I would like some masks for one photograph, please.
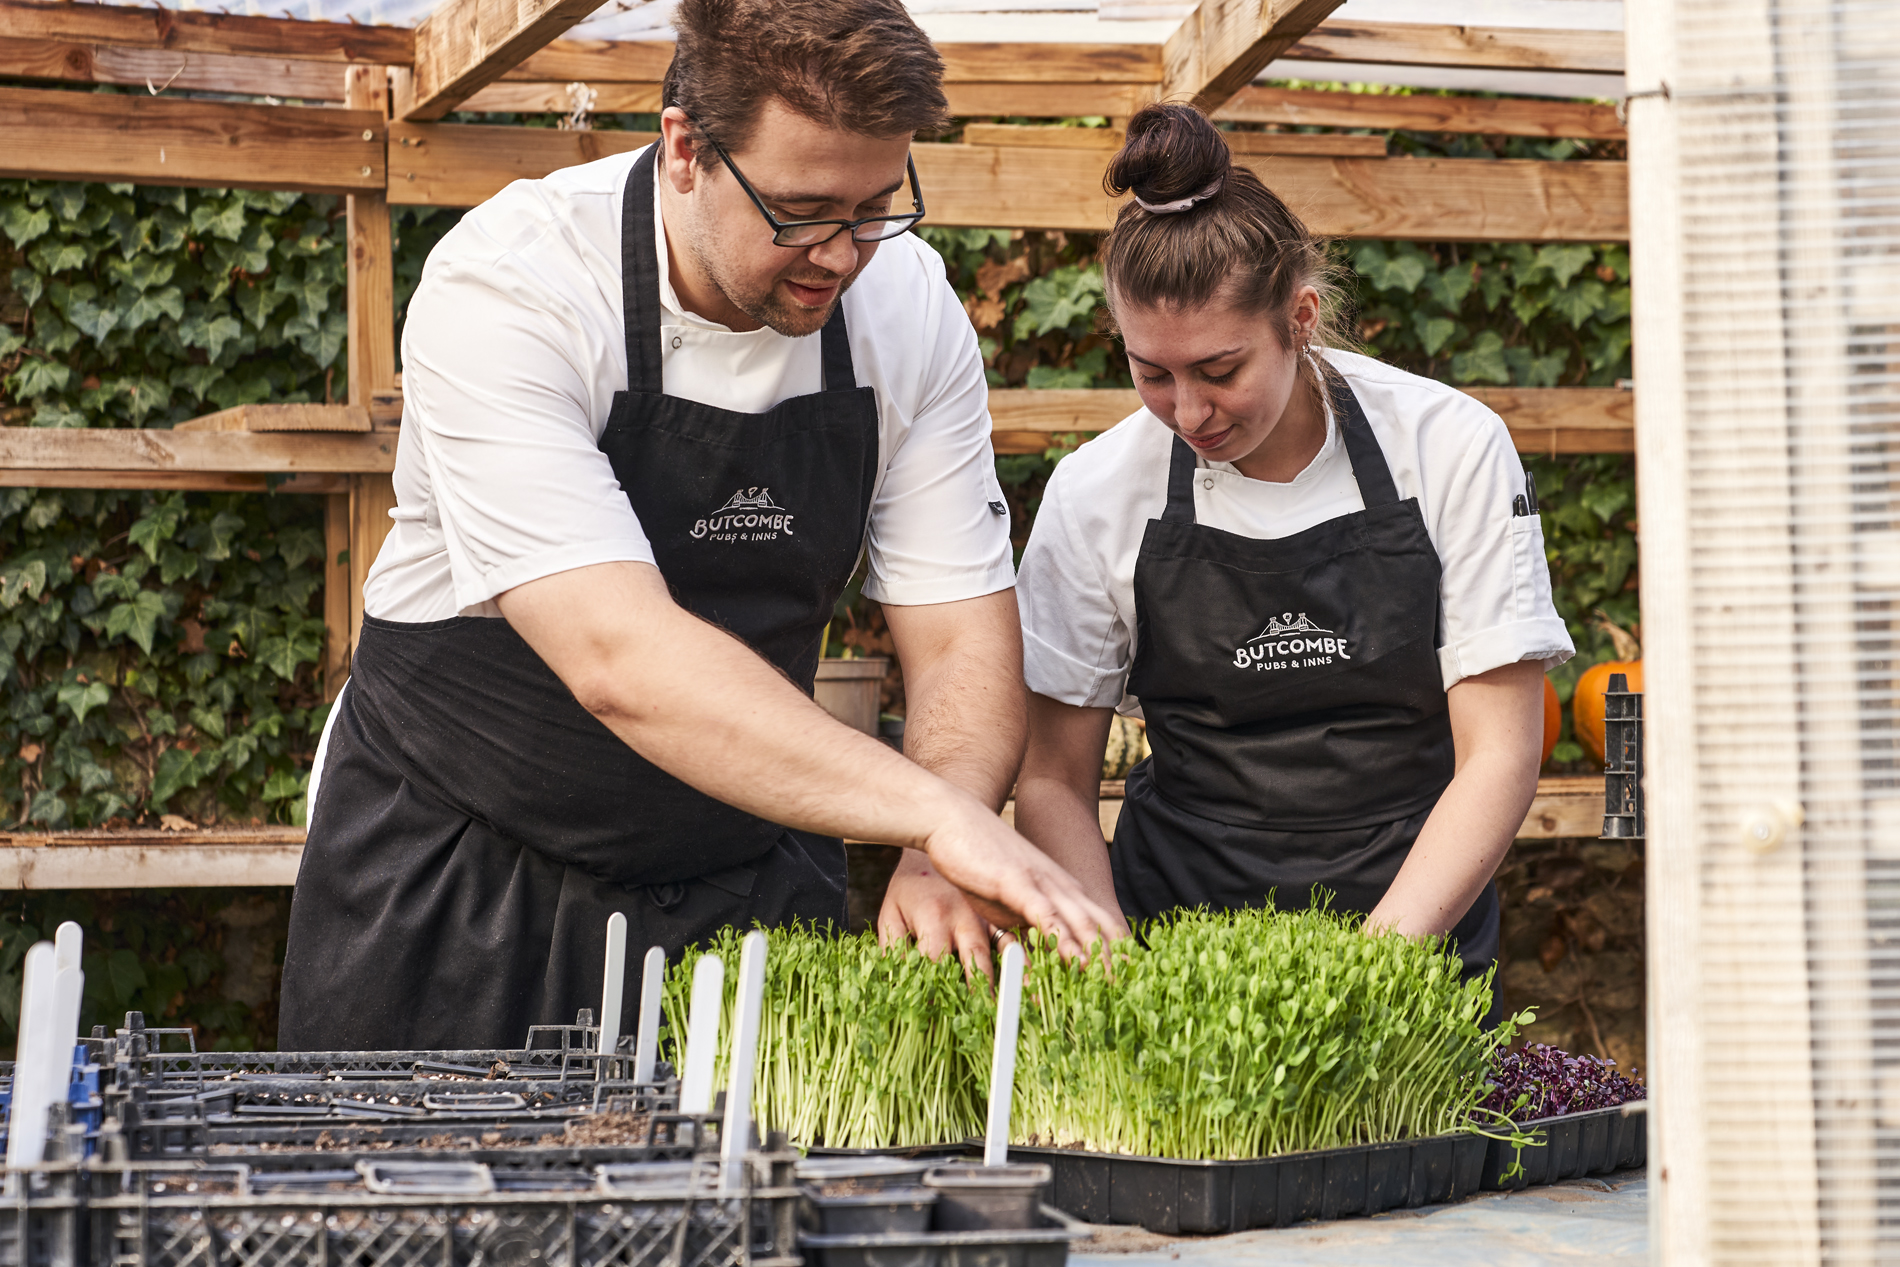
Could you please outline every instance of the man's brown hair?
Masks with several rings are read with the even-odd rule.
[[[767,98],[776,97],[793,111],[824,126],[876,137],[943,130],[949,120],[942,84],[942,58],[898,0],[683,0],[673,17],[678,43],[663,86],[664,103],[679,106],[696,123],[696,161],[717,161],[703,141],[708,136],[731,152],[746,146]]]

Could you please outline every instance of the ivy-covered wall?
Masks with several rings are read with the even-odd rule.
[[[0,489],[0,643],[9,658],[0,682],[0,825],[65,828],[113,824],[299,822],[309,762],[326,712],[320,696],[322,528],[319,500],[300,496]],[[345,397],[342,205],[332,197],[0,180],[0,425],[157,427],[245,401],[324,401]],[[1455,383],[1610,384],[1629,375],[1628,256],[1622,247],[1353,242],[1337,248],[1349,272],[1354,327],[1368,352]],[[61,918],[79,918],[97,948],[88,965],[88,1024],[137,1005],[156,1023],[197,1023],[206,1043],[245,1047],[274,1041],[274,990],[257,992],[255,965],[281,955],[281,891],[20,894],[0,900],[0,1047],[10,1042],[20,953]],[[1101,288],[1094,235],[926,227],[979,333],[992,385],[1037,387],[1127,387],[1128,371],[1095,326]],[[1592,613],[1635,624],[1635,524],[1628,458],[1534,458],[1558,600],[1582,654],[1554,677],[1565,699],[1577,673],[1611,651]],[[1080,437],[1066,437],[1042,454],[997,458],[1021,546],[1049,471]],[[399,319],[429,249],[460,213],[403,209],[396,216]],[[834,628],[835,647],[888,648],[880,618],[853,590]],[[1554,768],[1586,768],[1566,729]],[[1440,138],[1438,153],[1471,143]]]

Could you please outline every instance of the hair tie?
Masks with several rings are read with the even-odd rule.
[[[1136,203],[1147,212],[1157,215],[1177,214],[1191,210],[1194,206],[1215,196],[1223,189],[1226,176],[1224,172],[1212,182],[1197,193],[1167,203],[1152,203],[1142,198],[1137,192],[1134,196]]]

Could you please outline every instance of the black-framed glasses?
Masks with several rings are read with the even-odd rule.
[[[708,141],[773,230],[773,242],[781,247],[808,248],[823,244],[848,229],[858,242],[877,242],[896,237],[907,231],[924,218],[925,209],[914,161],[907,154],[907,171],[910,190],[915,210],[909,213],[867,217],[854,220],[834,220],[780,221],[768,208],[757,192],[745,178],[724,148],[708,136]]]

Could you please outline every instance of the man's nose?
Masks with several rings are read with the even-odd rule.
[[[830,240],[814,247],[808,252],[808,259],[814,264],[842,277],[848,275],[856,269],[860,255],[859,246],[850,231],[841,231]]]

